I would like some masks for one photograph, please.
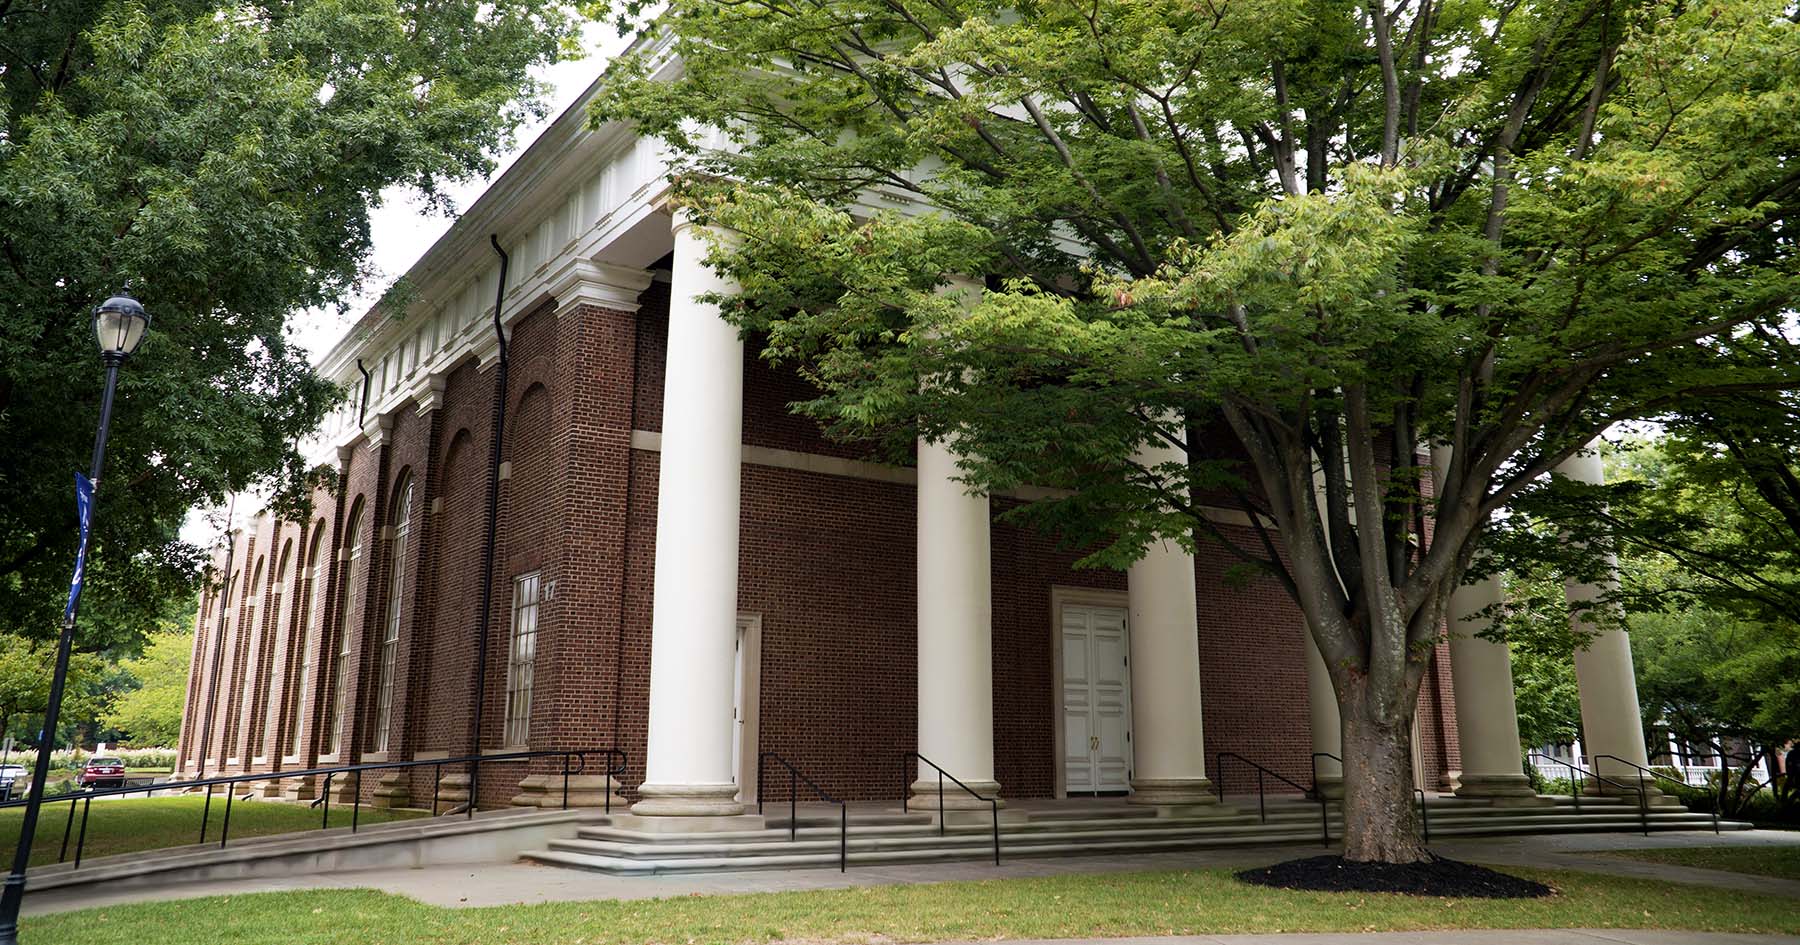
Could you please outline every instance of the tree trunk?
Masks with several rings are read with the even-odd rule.
[[[1420,838],[1413,782],[1409,711],[1382,711],[1370,705],[1366,693],[1355,693],[1341,701],[1345,774],[1343,806],[1345,822],[1344,856],[1353,862],[1417,863],[1430,858]]]

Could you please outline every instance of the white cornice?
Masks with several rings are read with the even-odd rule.
[[[379,414],[365,425],[362,432],[371,451],[378,449],[384,442],[387,436],[391,431],[394,424],[394,415],[390,413]]]
[[[414,385],[410,395],[411,399],[417,406],[417,415],[423,416],[440,406],[447,386],[447,374],[434,371],[428,374],[418,383]]]

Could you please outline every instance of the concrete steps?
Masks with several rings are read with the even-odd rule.
[[[1237,799],[1201,816],[1159,817],[1152,810],[1127,806],[1006,810],[999,828],[1002,858],[1026,858],[1176,851],[1211,847],[1320,842],[1320,815],[1318,803],[1289,795],[1267,800],[1265,819],[1254,800]],[[787,812],[768,818],[769,829],[687,834],[647,833],[601,824],[581,827],[573,838],[553,840],[546,848],[525,853],[525,859],[550,865],[624,874],[641,874],[836,867],[839,862],[839,824],[836,809],[804,811],[794,818],[791,839]],[[1448,796],[1427,801],[1432,838],[1552,832],[1636,832],[1644,828],[1635,799],[1584,798],[1578,811],[1569,797],[1534,807],[1500,807]],[[992,822],[977,818],[952,822],[941,832],[928,813],[852,812],[844,842],[849,866],[988,859],[993,856]],[[1711,817],[1676,806],[1652,808],[1646,819],[1651,830],[1712,830]],[[1334,840],[1343,833],[1342,813],[1334,803],[1328,807],[1328,827]],[[1722,823],[1721,829],[1746,829],[1749,825]]]

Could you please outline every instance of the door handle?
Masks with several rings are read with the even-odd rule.
[[[1090,750],[1099,751],[1100,743],[1100,739],[1096,736],[1090,736]]]

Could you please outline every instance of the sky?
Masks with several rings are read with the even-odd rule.
[[[444,189],[456,213],[445,213],[425,208],[415,192],[399,187],[384,190],[370,216],[372,247],[370,261],[375,275],[364,284],[341,314],[334,310],[312,310],[295,315],[287,327],[287,337],[315,361],[334,346],[394,280],[402,275],[449,229],[459,212],[470,206],[493,181],[498,178],[556,117],[569,107],[603,69],[608,59],[622,51],[628,41],[607,25],[590,23],[583,37],[584,58],[565,61],[534,70],[534,76],[547,85],[544,101],[549,106],[542,120],[518,128],[508,150],[498,156],[494,171],[485,177],[449,184]],[[225,509],[192,510],[180,532],[183,539],[206,548],[217,540]],[[256,510],[256,500],[246,496],[237,503],[236,514],[239,519]]]

